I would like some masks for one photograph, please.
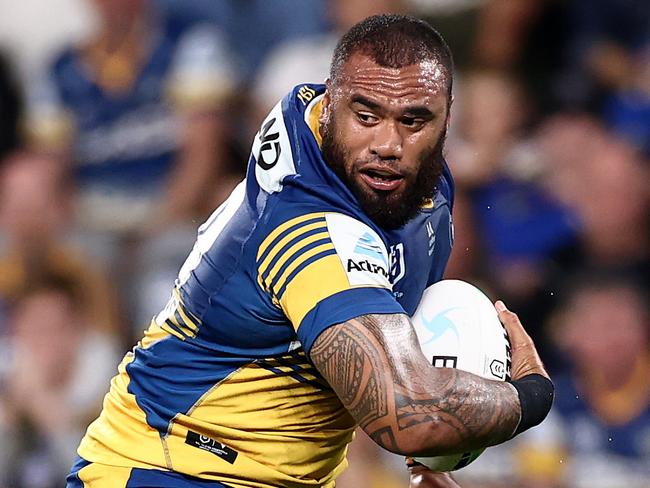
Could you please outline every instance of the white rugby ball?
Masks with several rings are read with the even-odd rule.
[[[433,366],[457,368],[489,379],[505,381],[510,378],[510,344],[505,330],[490,299],[475,286],[461,280],[443,280],[432,285],[425,290],[412,320],[423,353]],[[435,471],[453,471],[466,466],[475,460],[485,449],[479,449],[474,451],[445,456],[415,458],[415,460]]]

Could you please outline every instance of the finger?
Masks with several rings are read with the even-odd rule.
[[[505,327],[508,334],[511,345],[514,348],[524,346],[529,344],[532,342],[530,337],[523,327],[517,315],[513,312],[507,309],[507,308],[503,301],[499,300],[495,304],[499,319]]]

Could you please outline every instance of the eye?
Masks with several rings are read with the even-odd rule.
[[[424,119],[416,117],[402,117],[401,119],[401,123],[405,126],[410,129],[419,130],[424,125],[426,121]]]
[[[366,125],[370,125],[375,123],[378,120],[376,116],[370,113],[366,112],[356,112],[357,117],[360,122]]]

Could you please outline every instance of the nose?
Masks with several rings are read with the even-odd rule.
[[[371,154],[378,156],[381,160],[400,159],[403,153],[403,139],[395,121],[389,120],[385,120],[377,126],[370,148]]]

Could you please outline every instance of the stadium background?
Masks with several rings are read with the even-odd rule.
[[[454,218],[457,239],[447,275],[476,283],[517,311],[534,338],[558,385],[558,399],[549,420],[520,439],[489,451],[458,476],[464,487],[650,487],[650,381],[648,293],[648,165],[650,153],[650,8],[645,0],[155,0],[0,0],[0,483],[0,487],[59,487],[87,422],[95,416],[116,363],[166,301],[176,272],[193,243],[196,228],[241,177],[250,141],[266,111],[296,82],[324,80],[331,51],[340,32],[368,14],[391,11],[412,13],[429,20],[449,40],[457,65],[451,125],[447,139],[447,156],[458,186]],[[351,466],[337,487],[406,487],[402,459],[379,452],[361,433],[351,450]]]

